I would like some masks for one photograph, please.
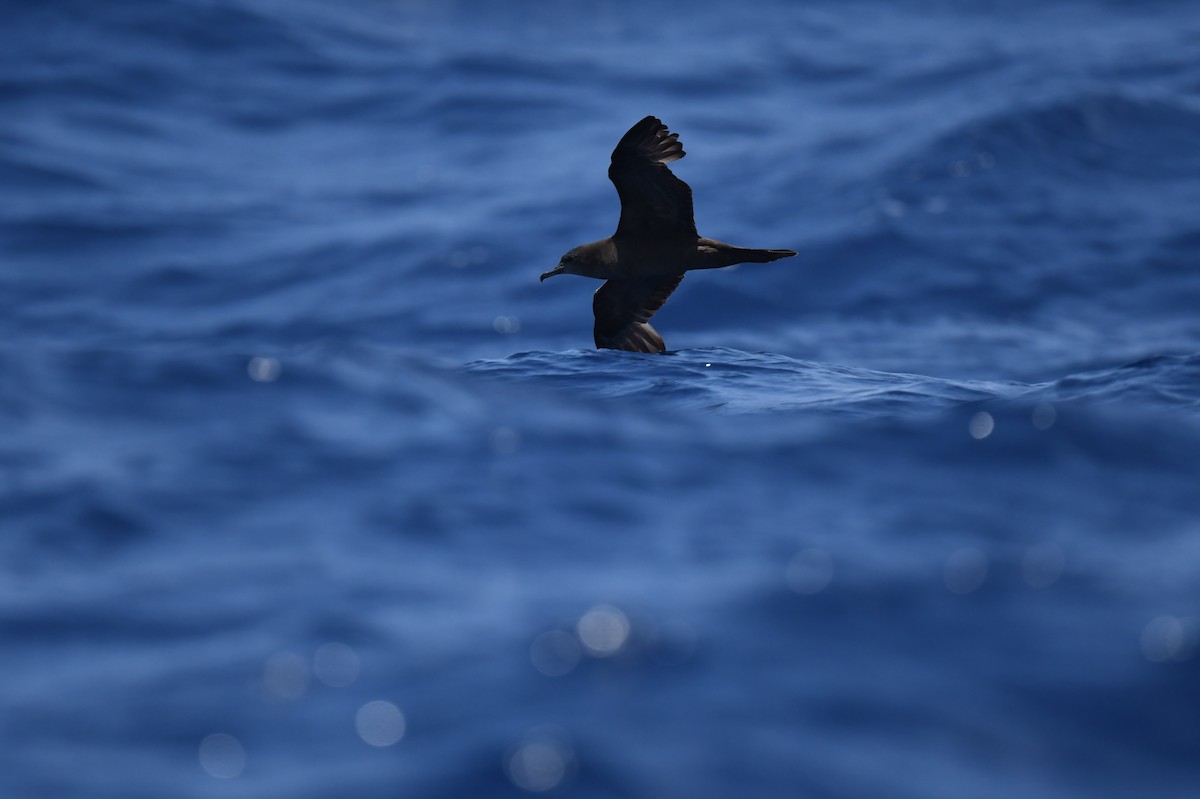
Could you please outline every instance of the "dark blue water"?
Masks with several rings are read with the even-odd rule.
[[[1200,776],[1200,20],[1192,3],[786,3],[461,3],[210,0],[104,3],[5,3],[0,45],[0,789],[2,797],[641,797],[1195,797]],[[691,274],[654,321],[675,353],[656,357],[592,350],[589,279],[536,280],[570,247],[611,233],[619,207],[604,170],[616,138],[647,113],[678,130],[690,156],[672,168],[693,186],[700,232],[736,244],[797,249],[795,260]]]

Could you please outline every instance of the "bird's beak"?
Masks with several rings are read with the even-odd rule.
[[[564,272],[564,268],[560,263],[560,265],[549,271],[542,273],[540,277],[540,281],[543,281],[548,278],[560,274]]]

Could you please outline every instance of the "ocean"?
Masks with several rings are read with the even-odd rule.
[[[300,0],[8,1],[0,30],[0,482],[0,795],[7,799],[209,797],[757,797],[879,799],[1195,798],[1200,775],[1200,14],[1187,2],[788,2]],[[795,259],[691,273],[653,321],[672,351],[660,356],[593,349],[590,279],[537,280],[571,247],[611,234],[620,209],[605,169],[617,139],[648,113],[678,132],[689,156],[671,166],[693,189],[700,234],[743,246],[796,249]]]

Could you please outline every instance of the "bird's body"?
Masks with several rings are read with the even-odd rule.
[[[564,255],[556,268],[541,275],[542,280],[557,274],[575,274],[607,281],[594,294],[593,307],[595,318],[594,338],[597,347],[645,352],[665,352],[663,340],[647,322],[680,283],[686,271],[722,267],[744,262],[767,262],[796,255],[795,251],[742,248],[699,236],[695,228],[690,187],[672,173],[666,165],[685,156],[677,134],[670,133],[660,120],[650,115],[633,126],[614,148],[609,174],[621,200],[621,215],[617,231],[609,238],[576,247]]]

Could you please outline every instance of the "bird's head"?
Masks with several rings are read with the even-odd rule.
[[[550,277],[561,274],[579,274],[572,269],[579,264],[581,256],[580,246],[569,251],[560,258],[557,267],[540,275],[540,282]]]
[[[607,242],[601,241],[578,246],[564,254],[555,268],[541,275],[540,280],[544,281],[546,278],[561,274],[571,274],[592,277],[602,277],[605,255],[604,246]]]

